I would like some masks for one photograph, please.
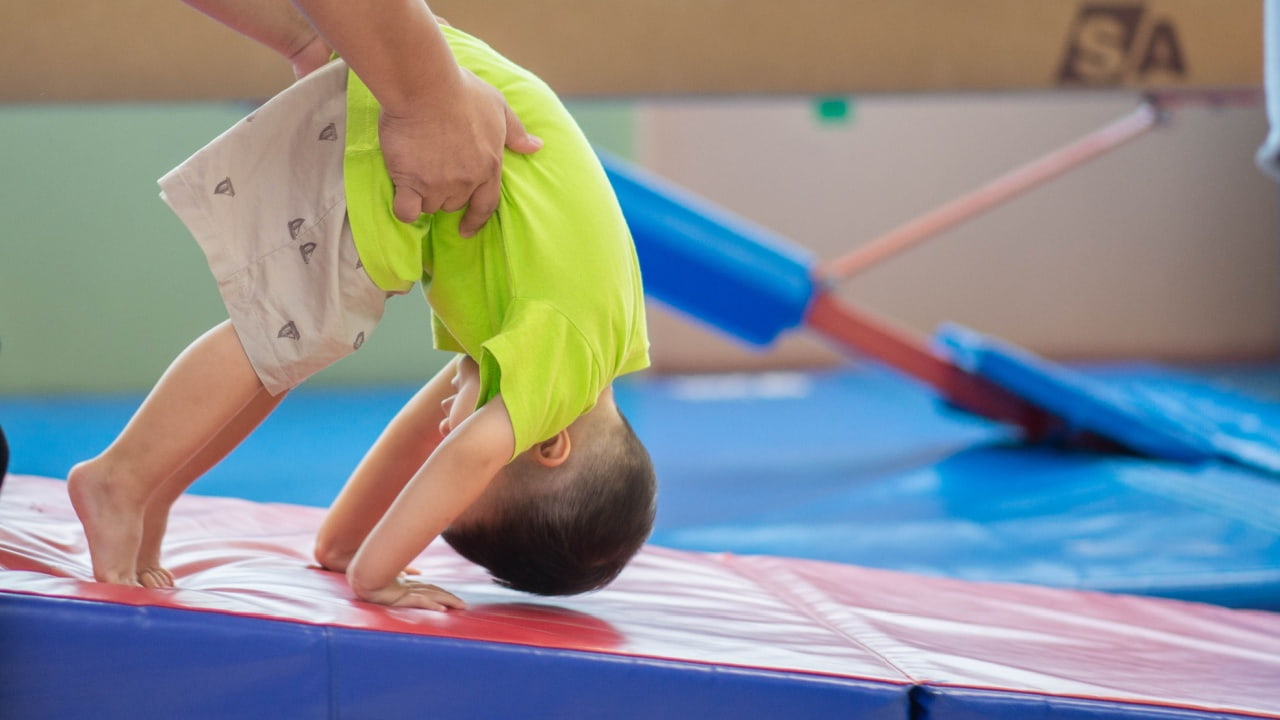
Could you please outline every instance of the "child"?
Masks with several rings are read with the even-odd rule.
[[[161,588],[175,583],[158,558],[169,508],[180,493],[250,433],[292,386],[365,343],[381,315],[385,300],[421,281],[431,308],[436,347],[459,354],[406,404],[362,460],[326,517],[317,538],[316,558],[326,569],[342,571],[358,598],[389,605],[442,609],[464,607],[453,594],[405,575],[406,566],[438,535],[509,587],[547,595],[579,593],[606,585],[644,542],[653,523],[655,484],[649,457],[614,404],[611,381],[648,365],[642,290],[634,248],[602,168],[569,115],[545,84],[460,30],[442,27],[458,64],[500,90],[527,128],[547,141],[535,155],[506,154],[499,209],[473,237],[462,237],[459,212],[438,212],[404,225],[393,216],[394,192],[378,146],[379,109],[370,91],[339,60],[322,67],[273,99],[160,181],[164,197],[193,232],[209,260],[231,319],[200,337],[174,361],[117,440],[100,455],[73,468],[68,479],[70,497],[87,534],[96,580]]]

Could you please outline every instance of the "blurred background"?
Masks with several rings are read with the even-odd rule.
[[[1258,88],[1261,37],[1237,32],[1260,18],[1260,3],[1148,2],[1137,16],[1090,16],[1089,3],[1053,2],[1034,12],[987,0],[963,12],[920,1],[877,10],[874,3],[808,1],[783,9],[753,3],[754,23],[716,24],[723,2],[690,8],[662,1],[633,21],[602,24],[610,3],[433,2],[435,10],[547,77],[563,94],[592,141],[797,242],[819,259],[831,258],[1131,110],[1145,89]],[[143,391],[190,339],[225,317],[214,284],[191,237],[157,196],[156,179],[291,79],[283,61],[173,0],[130,0],[114,4],[9,2],[0,13],[5,78],[0,81],[0,386],[3,394]],[[1280,246],[1275,185],[1255,169],[1251,157],[1268,129],[1261,102],[1180,109],[1167,126],[843,285],[844,297],[926,334],[943,321],[957,321],[1059,359],[1220,362],[1274,358],[1280,353]],[[824,367],[844,360],[810,337],[789,337],[768,351],[748,350],[655,305],[651,311],[655,372]],[[387,320],[363,352],[316,377],[316,385],[416,382],[444,361],[430,349],[423,301],[413,294],[390,304]],[[547,42],[543,33],[555,29],[577,43]]]

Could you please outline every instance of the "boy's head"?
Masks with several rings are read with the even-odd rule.
[[[501,585],[542,595],[570,595],[597,589],[611,582],[643,544],[652,529],[655,514],[656,480],[650,457],[623,416],[617,410],[607,389],[595,408],[559,434],[521,454],[505,468],[475,505],[442,534],[445,540],[462,556],[486,568]]]

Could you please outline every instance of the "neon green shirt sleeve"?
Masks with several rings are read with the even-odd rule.
[[[480,398],[481,405],[500,390],[512,421],[517,448],[528,448],[555,435],[594,405],[599,394],[595,389],[608,385],[596,361],[590,344],[565,316],[549,305],[535,301],[518,301],[512,304],[502,330],[484,343],[479,361],[482,386]]]

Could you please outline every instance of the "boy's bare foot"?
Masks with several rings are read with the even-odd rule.
[[[144,514],[142,537],[136,559],[137,579],[140,584],[149,588],[170,588],[175,586],[175,576],[161,564],[161,548],[167,525],[169,510],[168,504],[153,498],[148,504]]]
[[[142,538],[143,520],[143,504],[129,497],[98,468],[95,460],[77,464],[68,475],[68,493],[74,509],[82,524],[88,542],[95,580],[116,584],[139,586],[136,561]]]
[[[176,586],[176,580],[174,575],[168,570],[156,564],[155,566],[138,569],[137,580],[143,587],[152,588],[172,588]]]

